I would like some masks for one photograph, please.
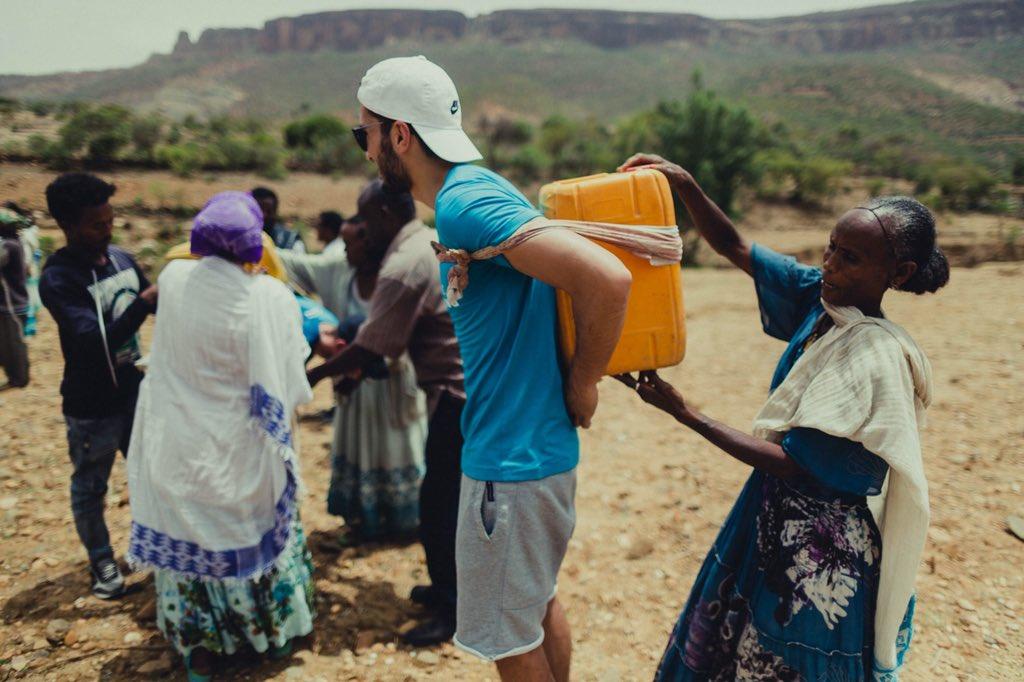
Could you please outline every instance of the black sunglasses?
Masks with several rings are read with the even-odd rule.
[[[383,125],[383,120],[374,122],[354,127],[351,130],[358,145],[364,153],[368,151],[368,129],[374,126]]]

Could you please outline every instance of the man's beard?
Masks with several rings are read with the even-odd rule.
[[[389,194],[399,194],[409,192],[411,188],[411,179],[403,163],[392,148],[389,136],[382,136],[380,153],[377,160],[378,169],[382,182],[382,189]]]

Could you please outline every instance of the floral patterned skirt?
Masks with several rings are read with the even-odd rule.
[[[312,631],[314,614],[314,594],[312,557],[307,548],[302,527],[296,513],[291,540],[283,552],[274,571],[258,580],[237,580],[225,581],[190,579],[168,570],[156,569],[154,577],[157,601],[157,625],[164,635],[184,657],[194,649],[203,648],[215,654],[231,655],[247,646],[259,652],[283,646],[292,638],[307,635]]]
[[[814,485],[791,484],[755,471],[748,481],[701,568],[688,601],[674,629],[655,678],[659,680],[825,680],[837,682],[872,679],[873,624],[881,553],[880,535],[863,498]]]

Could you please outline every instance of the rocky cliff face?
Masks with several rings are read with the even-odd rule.
[[[550,39],[555,40],[576,39],[605,48],[624,48],[642,44],[670,41],[685,41],[703,45],[723,31],[724,26],[721,22],[690,14],[643,13],[633,12],[550,10],[531,10],[527,11],[499,11],[473,20],[473,32],[504,42],[519,42],[536,39]]]
[[[332,50],[353,51],[405,39],[427,42],[451,42],[474,37],[509,42],[576,39],[609,49],[672,41],[684,41],[703,46],[712,40],[754,41],[791,47],[806,52],[836,52],[877,49],[915,42],[948,40],[965,41],[994,37],[1024,35],[1024,0],[970,0],[966,2],[917,2],[848,11],[757,21],[719,21],[689,14],[555,10],[501,11],[471,19],[455,11],[363,10],[320,13],[270,21],[261,29],[209,29],[194,43],[181,33],[172,54],[204,53],[221,55],[249,49],[265,52]]]
[[[390,10],[358,10],[353,11],[327,12],[273,20],[266,23],[262,29],[212,29],[204,31],[197,42],[193,43],[180,36],[172,54],[201,52],[205,53],[224,54],[246,49],[268,52],[306,52],[324,49],[343,51],[352,51],[378,46],[392,41],[412,38],[427,41],[451,42],[461,39],[466,32],[469,21],[462,13],[447,11]]]
[[[1024,35],[1024,3],[1020,0],[982,0],[971,2],[920,2],[869,8],[847,12],[825,13],[757,22],[757,28],[774,44],[790,46],[809,52],[839,52],[877,49],[910,43],[944,41],[963,41]]]

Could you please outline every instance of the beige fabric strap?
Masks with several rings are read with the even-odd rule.
[[[678,264],[682,257],[682,243],[677,226],[626,225],[594,222],[537,218],[525,224],[503,242],[471,252],[464,249],[450,249],[437,242],[431,242],[439,262],[454,264],[448,273],[445,297],[449,306],[456,308],[469,282],[469,264],[474,261],[491,259],[517,247],[536,236],[553,229],[567,229],[588,238],[618,246],[656,266]]]

